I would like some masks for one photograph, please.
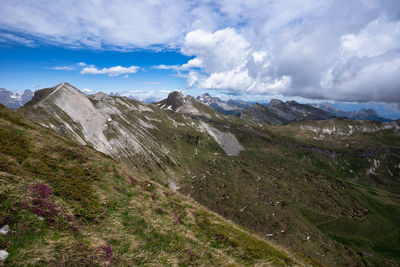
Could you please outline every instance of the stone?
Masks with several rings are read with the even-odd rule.
[[[5,261],[8,256],[9,255],[7,251],[3,250],[0,250],[0,261]]]
[[[9,225],[5,224],[7,225],[4,225],[4,226],[0,228],[0,234],[5,235],[7,235],[9,231]]]

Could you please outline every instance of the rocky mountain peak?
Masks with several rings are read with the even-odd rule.
[[[164,109],[170,110],[175,112],[179,108],[183,106],[185,102],[185,98],[183,94],[181,92],[177,91],[174,91],[170,93],[166,99],[158,103],[158,107],[159,106]]]
[[[282,104],[284,104],[284,102],[278,99],[271,99],[269,105],[271,107],[276,106]]]
[[[184,99],[184,95],[179,91],[174,91],[172,92],[168,95],[167,100],[174,102],[181,101],[185,100]]]
[[[211,99],[212,98],[210,94],[208,93],[203,93],[201,96],[201,98],[210,98]]]

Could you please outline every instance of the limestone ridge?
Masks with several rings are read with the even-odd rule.
[[[47,127],[57,130],[64,128],[68,134],[83,144],[89,144],[99,151],[118,159],[129,160],[129,158],[139,156],[143,158],[145,162],[153,166],[158,165],[162,166],[162,162],[161,158],[169,157],[170,153],[162,144],[158,143],[156,139],[149,130],[155,127],[139,118],[132,116],[132,112],[142,113],[142,115],[153,113],[152,109],[141,103],[120,97],[110,97],[103,93],[99,93],[88,96],[83,93],[68,83],[63,83],[51,88],[40,90],[34,97],[21,111],[27,115]]]

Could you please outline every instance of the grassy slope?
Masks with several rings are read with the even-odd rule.
[[[348,154],[341,156],[333,156],[328,153],[302,148],[310,144],[299,138],[291,137],[287,128],[250,126],[246,128],[245,123],[239,121],[231,124],[231,129],[247,150],[241,153],[239,157],[227,157],[220,148],[205,136],[185,129],[176,129],[174,133],[160,134],[159,138],[174,146],[184,160],[183,164],[176,169],[177,176],[181,177],[182,192],[188,194],[207,207],[232,220],[264,234],[274,234],[270,238],[282,244],[299,250],[330,265],[389,265],[399,262],[400,205],[399,182],[393,177],[378,170],[377,174],[372,178],[364,173],[371,165],[371,157],[354,157],[353,153],[368,150],[372,145],[365,144],[357,150],[347,149]],[[389,154],[384,151],[378,151],[373,156],[381,158],[383,169],[390,165],[389,159],[399,162],[397,154]],[[319,148],[329,148],[344,152],[334,141],[315,144]],[[191,146],[187,144],[190,139],[196,140]],[[374,185],[367,182],[372,179],[376,179]],[[384,136],[376,143],[383,144]],[[193,146],[199,151],[196,156]],[[360,174],[357,180],[355,172]]]
[[[168,189],[135,173],[104,155],[70,140],[61,137],[49,130],[29,122],[14,112],[0,106],[0,224],[10,224],[11,231],[7,236],[0,235],[0,249],[6,249],[10,254],[5,263],[7,265],[42,265],[46,264],[69,265],[181,265],[227,266],[260,264],[291,265],[317,264],[299,255],[284,250],[257,235],[229,222],[200,206],[190,199]]]

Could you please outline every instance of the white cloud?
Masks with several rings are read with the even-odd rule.
[[[35,46],[35,42],[32,40],[31,39],[16,35],[17,34],[8,33],[4,32],[0,32],[0,43],[20,43],[29,47],[33,47]]]
[[[0,27],[10,29],[28,34],[48,43],[65,45],[71,47],[88,47],[98,49],[110,47],[130,48],[165,45],[173,47],[188,24],[192,5],[190,2],[169,0],[160,1],[156,0],[140,1],[115,0],[112,4],[105,0],[95,1],[81,1],[77,0],[67,1],[52,1],[48,2],[36,1],[25,1],[5,0],[1,2],[0,17]]]
[[[65,70],[69,71],[74,70],[74,68],[69,66],[54,66],[56,67],[52,67],[49,69],[58,70]]]
[[[188,61],[188,62],[184,64],[179,67],[179,70],[187,70],[191,68],[199,68],[203,67],[203,63],[199,58],[195,58]]]
[[[228,71],[245,63],[247,57],[248,57],[250,45],[241,35],[237,34],[235,30],[231,28],[226,28],[212,33],[201,30],[190,32],[186,35],[182,49],[183,53],[190,56],[196,56],[197,59],[191,60],[186,64],[191,64],[196,63],[197,67],[201,66],[208,72],[219,72]]]
[[[99,69],[94,66],[90,66],[82,69],[81,74],[107,74],[110,76],[118,76],[122,74],[135,73],[137,72],[140,67],[136,66],[124,67],[120,66],[116,66],[108,68]]]
[[[162,64],[160,65],[152,66],[153,69],[166,70],[177,70],[179,69],[179,65],[166,65]]]
[[[84,62],[78,62],[77,64],[78,66],[82,66],[83,67],[89,65]]]
[[[263,51],[254,51],[249,42],[232,28],[228,28],[211,33],[199,30],[190,33],[186,36],[182,51],[189,56],[196,56],[178,69],[187,69],[200,68],[202,71],[189,71],[188,86],[192,88],[196,83],[199,89],[214,89],[221,90],[225,92],[244,93],[261,93],[270,94],[290,85],[290,78],[285,76],[278,78],[274,78],[268,74],[269,60],[267,52]]]
[[[84,91],[82,92],[89,94],[93,93],[94,91],[88,88],[85,88],[81,90]]]
[[[341,45],[344,52],[350,53],[355,55],[359,57],[367,57],[369,58],[379,56],[384,54],[391,50],[398,49],[400,48],[400,21],[388,21],[383,17],[381,17],[376,20],[370,23],[357,34],[347,34],[341,37]]]

